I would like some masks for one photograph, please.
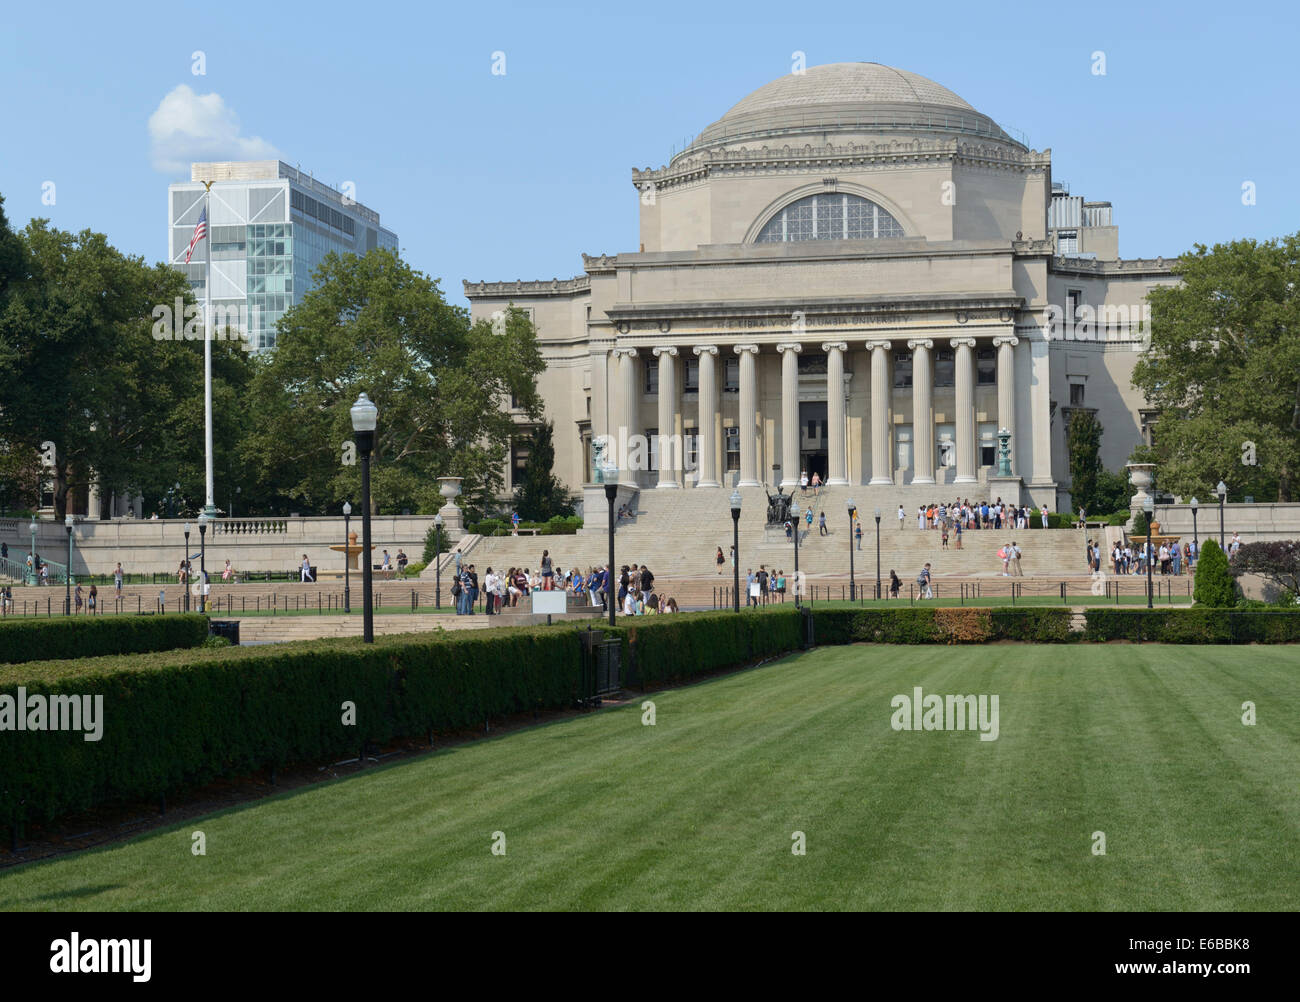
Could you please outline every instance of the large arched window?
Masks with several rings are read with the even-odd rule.
[[[805,197],[785,206],[762,228],[755,242],[780,242],[789,241],[896,238],[905,236],[903,229],[887,211],[868,199],[848,193],[822,193]]]

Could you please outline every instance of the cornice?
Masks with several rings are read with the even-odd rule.
[[[742,146],[702,150],[672,164],[657,168],[632,169],[633,183],[640,191],[652,184],[661,189],[702,180],[713,174],[749,173],[756,174],[798,171],[818,172],[859,169],[865,167],[923,167],[941,163],[963,163],[1025,172],[1044,171],[1050,167],[1051,150],[1020,152],[997,142],[966,142],[955,139],[933,140],[916,139],[822,145]]]
[[[545,296],[570,296],[590,291],[590,278],[586,274],[569,279],[559,279],[528,281],[523,280],[494,282],[478,281],[480,282],[463,281],[464,294],[470,299],[516,295]]]
[[[808,326],[815,326],[815,317],[821,315],[944,312],[953,311],[962,315],[956,318],[960,324],[974,311],[1018,311],[1023,309],[1024,298],[1014,293],[956,292],[952,293],[885,294],[850,298],[774,299],[745,301],[638,303],[616,303],[604,311],[611,321],[682,319],[706,317],[768,317],[789,319],[794,312],[803,312]]]
[[[1118,276],[1133,277],[1149,276],[1158,277],[1177,277],[1177,259],[1121,259],[1114,261],[1104,261],[1082,258],[1051,255],[1048,262],[1050,273],[1110,277]]]

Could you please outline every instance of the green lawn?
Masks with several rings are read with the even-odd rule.
[[[1055,646],[828,648],[683,689],[655,693],[657,725],[643,726],[641,702],[473,743],[176,826],[120,845],[0,873],[0,909],[1293,909],[1300,896],[1300,654],[1287,647]],[[1001,736],[985,743],[974,732],[892,731],[890,700],[920,685],[927,694],[998,694]],[[189,852],[194,830],[206,833],[207,856]],[[1241,703],[1254,701],[1259,723],[1243,726]],[[806,833],[806,856],[790,853],[795,830]],[[496,831],[506,833],[506,855],[489,852]],[[1092,854],[1095,831],[1105,832],[1107,855]]]

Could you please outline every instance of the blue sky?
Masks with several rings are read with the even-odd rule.
[[[333,183],[355,182],[357,199],[380,212],[414,266],[439,279],[452,301],[464,303],[460,279],[552,278],[581,272],[581,255],[637,248],[637,198],[629,168],[658,165],[747,93],[790,70],[793,51],[805,52],[808,65],[857,60],[884,62],[931,77],[1053,156],[1053,176],[1087,198],[1113,201],[1122,257],[1173,256],[1195,244],[1300,231],[1297,55],[1300,15],[1292,4],[1096,3],[1064,5],[785,3],[623,5],[236,3],[10,6],[0,27],[0,185],[12,226],[45,215],[61,228],[103,230],[116,246],[154,261],[166,254],[166,185],[189,174],[167,166],[217,152],[276,155]],[[1241,204],[1245,181],[1255,182],[1256,205]],[[505,75],[492,74],[493,52],[505,52]],[[192,73],[194,51],[204,52],[205,75]],[[1095,51],[1105,53],[1106,74],[1093,74]],[[41,204],[46,181],[54,182],[54,205]]]

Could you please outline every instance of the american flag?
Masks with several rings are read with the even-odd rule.
[[[202,211],[191,238],[186,254],[185,263],[190,263],[191,257],[198,242],[202,240],[207,234],[207,229],[206,206]]]

